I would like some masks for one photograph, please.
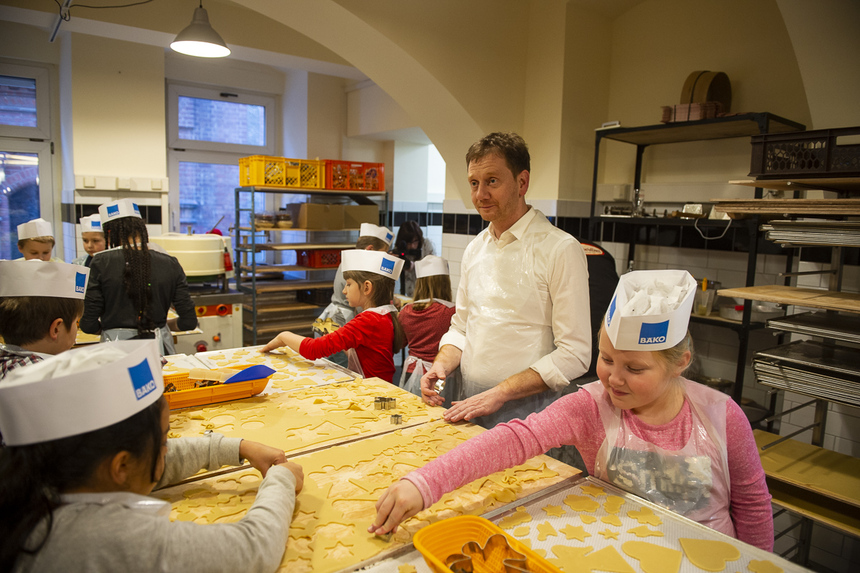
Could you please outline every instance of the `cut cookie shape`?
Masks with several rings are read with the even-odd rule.
[[[633,534],[640,538],[645,537],[653,536],[658,537],[663,537],[664,533],[658,530],[653,530],[649,529],[647,525],[642,525],[628,530],[628,532]]]
[[[544,541],[547,537],[552,536],[557,536],[558,534],[554,527],[548,522],[541,523],[537,526],[538,536],[538,541]]]
[[[568,524],[563,528],[558,531],[565,535],[568,540],[576,539],[584,543],[586,537],[590,537],[592,535],[585,530],[583,526],[575,526]]]
[[[637,573],[623,557],[612,545],[594,552],[592,547],[574,547],[558,545],[553,547],[552,551],[559,559],[548,559],[552,563],[560,567],[567,573],[589,573],[596,571],[615,573]]]
[[[526,526],[520,526],[522,527],[518,527],[513,530],[513,535],[517,537],[524,537],[528,536],[530,531],[530,527]]]
[[[604,509],[607,513],[614,514],[618,513],[625,502],[624,498],[617,496],[609,496],[604,503]]]
[[[558,517],[562,516],[567,512],[560,506],[548,505],[542,508],[545,513],[549,516]]]
[[[606,529],[603,530],[598,532],[598,534],[603,536],[607,540],[611,539],[616,540],[618,539],[619,532]]]
[[[751,560],[746,568],[754,573],[784,573],[784,570],[771,562],[767,560]]]
[[[595,498],[601,496],[606,495],[603,488],[592,484],[588,484],[581,487],[581,491],[587,495]]]
[[[514,513],[502,519],[498,522],[498,526],[503,529],[509,529],[532,521],[531,515],[522,506],[518,506]]]
[[[478,542],[470,541],[464,545],[460,554],[452,554],[446,558],[445,563],[452,571],[466,571],[470,572],[491,571],[528,572],[526,559],[524,555],[511,548],[505,536],[501,534],[493,534],[482,548]]]
[[[662,519],[658,516],[648,507],[643,507],[638,510],[630,510],[627,512],[627,516],[638,521],[641,524],[647,524],[657,526],[662,524]]]
[[[564,504],[569,506],[573,511],[582,512],[595,512],[600,506],[599,502],[588,497],[571,494],[569,495],[563,500]]]
[[[737,547],[727,542],[712,540],[701,539],[679,538],[679,541],[687,558],[696,566],[704,570],[716,573],[723,571],[726,567],[726,562],[734,561],[740,558],[740,552]]]
[[[600,518],[601,522],[605,524],[610,525],[617,527],[621,527],[622,523],[619,517],[615,515],[610,514]]]
[[[591,524],[597,521],[597,517],[592,515],[580,515],[580,520],[585,524]]]
[[[622,551],[627,555],[638,560],[643,573],[676,573],[680,570],[682,559],[682,553],[677,550],[660,546],[644,541],[627,541],[622,544]]]

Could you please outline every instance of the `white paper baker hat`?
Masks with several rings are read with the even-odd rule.
[[[48,236],[53,237],[52,223],[41,218],[37,218],[17,226],[17,230],[18,240],[30,239],[31,238]]]
[[[439,275],[449,275],[449,269],[447,261],[441,257],[433,255],[428,255],[415,263],[416,278],[420,278]]]
[[[615,349],[626,351],[653,351],[671,348],[678,344],[686,335],[696,289],[696,280],[686,270],[656,270],[652,271],[634,271],[622,275],[604,318],[604,328]]]
[[[104,428],[129,418],[158,400],[163,393],[163,380],[158,347],[154,339],[103,343],[71,350],[9,373],[0,385],[0,431],[7,446],[19,446],[60,439]]]
[[[369,223],[362,223],[360,226],[359,236],[370,236],[378,238],[386,242],[388,246],[390,246],[394,237],[393,233],[385,227],[379,226]]]
[[[82,233],[89,232],[103,232],[100,215],[99,214],[96,214],[80,218],[81,231]]]
[[[103,225],[108,222],[125,217],[131,217],[142,218],[140,212],[138,205],[130,199],[121,199],[119,200],[103,204],[99,206],[99,213],[101,224]]]
[[[389,277],[395,280],[399,278],[402,268],[404,264],[404,260],[380,251],[354,249],[342,251],[342,269],[344,272],[349,271],[365,271]]]
[[[18,297],[29,296],[54,297],[84,300],[90,268],[63,262],[42,261],[38,259],[27,260],[17,259],[12,261],[0,260],[0,297]]]

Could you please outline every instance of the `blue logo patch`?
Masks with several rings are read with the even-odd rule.
[[[383,259],[380,268],[381,271],[388,274],[393,274],[395,263],[393,260]]]
[[[389,233],[386,234],[386,240],[390,243],[393,238],[393,234],[389,232]]]
[[[91,227],[94,229],[101,229],[101,222],[99,221],[94,221],[91,221]]]
[[[140,216],[140,213],[138,205],[136,203],[132,203],[134,211],[136,215]]]
[[[145,358],[140,364],[128,368],[129,373],[133,385],[136,398],[140,400],[152,392],[156,390],[156,384],[154,378],[147,360]]]
[[[606,316],[606,326],[608,327],[611,323],[616,307],[617,296],[613,296],[612,300],[609,306]]]
[[[642,323],[640,330],[639,340],[639,344],[656,344],[666,342],[669,324],[669,320],[658,323]]]
[[[107,214],[108,218],[113,217],[119,215],[119,206],[117,205],[108,205],[107,208]]]
[[[81,272],[76,272],[75,283],[75,293],[84,293],[86,284],[86,274]]]

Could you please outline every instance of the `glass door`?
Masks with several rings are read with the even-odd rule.
[[[0,138],[0,259],[13,259],[22,257],[17,246],[17,226],[30,220],[41,217],[49,221],[53,221],[53,209],[50,193],[51,185],[49,144],[42,142],[24,142]],[[62,235],[62,229],[54,228],[55,239]],[[62,259],[62,253],[58,253],[55,246],[54,256]],[[43,199],[40,187],[48,190]]]

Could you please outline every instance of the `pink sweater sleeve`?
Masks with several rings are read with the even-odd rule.
[[[596,404],[589,393],[581,389],[576,393],[565,395],[541,412],[531,414],[524,420],[517,419],[499,425],[470,439],[422,467],[404,476],[418,488],[422,495],[425,509],[439,500],[444,494],[476,479],[520,464],[555,447],[571,444],[577,447],[585,460],[590,472],[593,468],[593,460],[604,436]]]
[[[726,423],[728,464],[731,484],[730,508],[738,539],[768,551],[773,551],[774,539],[774,530],[770,495],[750,424],[740,407],[732,400],[727,401]]]

